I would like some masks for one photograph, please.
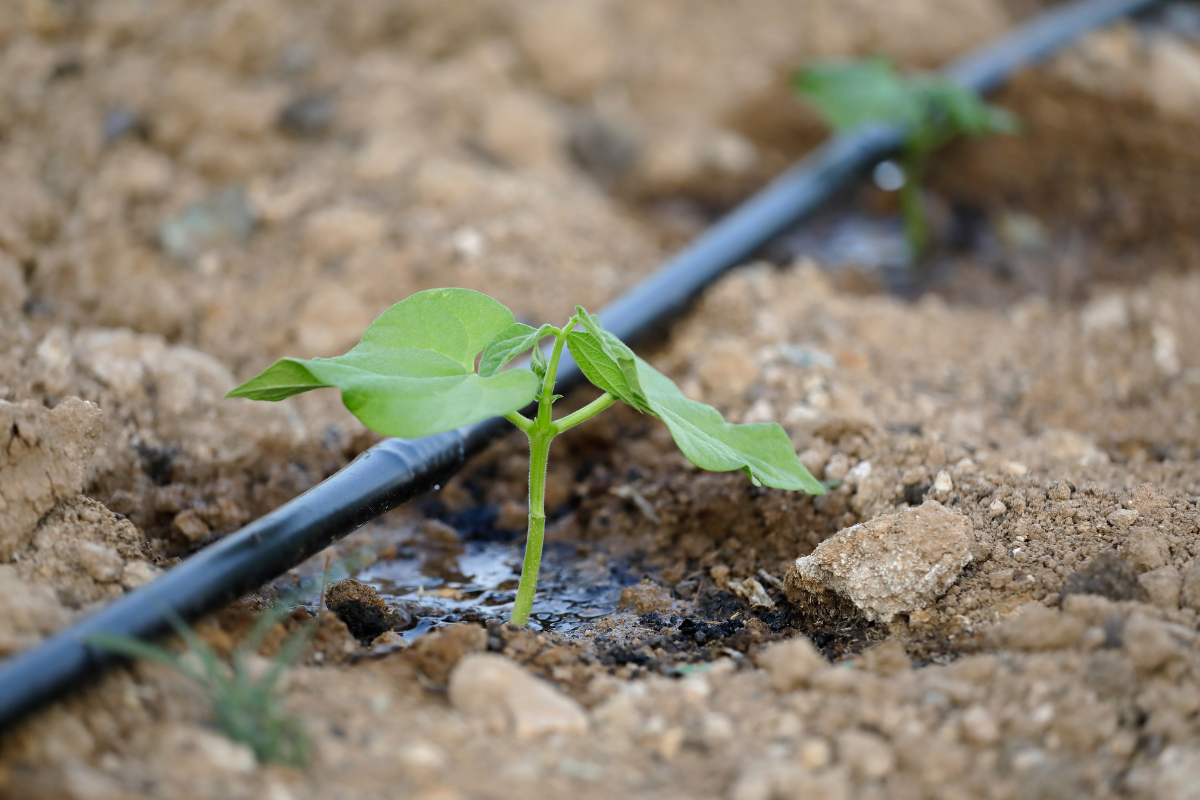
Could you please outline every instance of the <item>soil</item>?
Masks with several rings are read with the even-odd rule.
[[[256,764],[252,751],[221,736],[202,695],[179,673],[149,662],[118,670],[0,736],[0,798],[502,798],[506,797],[933,798],[1193,797],[1200,782],[1200,205],[1195,135],[1200,106],[1200,15],[1190,2],[1095,34],[997,95],[1024,120],[1024,136],[954,144],[932,165],[929,194],[941,243],[928,273],[896,296],[895,268],[829,257],[824,222],[796,232],[718,284],[643,355],[734,422],[778,420],[828,494],[812,497],[753,487],[742,474],[701,473],[677,453],[664,426],[619,406],[555,443],[547,486],[547,559],[531,628],[504,625],[521,560],[527,452],[517,436],[499,441],[438,492],[405,506],[196,627],[217,652],[229,653],[268,601],[303,604],[264,640],[262,667],[301,622],[318,615],[317,632],[280,693],[311,741],[306,768]],[[0,6],[0,588],[0,654],[17,653],[320,481],[376,441],[325,392],[273,404],[221,400],[226,390],[280,356],[342,353],[376,313],[415,290],[451,284],[487,291],[535,324],[605,304],[825,134],[815,116],[788,93],[788,73],[806,58],[886,52],[907,66],[934,66],[996,35],[1044,4],[1027,0],[664,2],[384,2],[32,0]],[[894,197],[866,186],[852,189],[833,213],[893,225]]]

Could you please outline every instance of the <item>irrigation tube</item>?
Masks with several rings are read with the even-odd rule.
[[[83,685],[120,659],[84,644],[91,635],[102,632],[148,639],[167,635],[166,608],[191,622],[271,580],[372,519],[447,480],[472,456],[511,427],[500,418],[417,440],[384,440],[315,488],[198,553],[149,584],[117,600],[98,613],[0,665],[0,730],[6,729],[36,709]],[[726,217],[600,315],[605,327],[628,342],[642,338],[681,312],[705,286],[752,255],[769,240],[812,211],[853,178],[899,147],[904,131],[894,126],[876,126],[834,137]],[[997,87],[1017,70],[1043,58],[1087,31],[1152,5],[1156,0],[1077,0],[1047,12],[991,44],[951,64],[945,72],[979,93]],[[579,369],[565,358],[558,377],[564,389],[580,382]]]

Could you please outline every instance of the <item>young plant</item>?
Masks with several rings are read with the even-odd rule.
[[[841,131],[872,123],[899,124],[905,128],[905,138],[901,150],[901,161],[904,177],[899,196],[905,233],[913,259],[919,262],[925,255],[929,242],[928,224],[922,194],[925,165],[931,153],[960,135],[977,137],[993,133],[1014,133],[1018,130],[1017,120],[1011,113],[986,103],[973,91],[948,78],[932,73],[920,73],[904,76],[898,74],[886,59],[875,58],[861,61],[829,62],[811,65],[799,71],[795,81],[797,88],[816,109],[831,128]]]
[[[466,289],[448,288],[422,291],[390,307],[368,327],[359,344],[343,356],[305,360],[284,358],[226,396],[275,401],[322,386],[340,388],[345,406],[368,427],[385,436],[412,438],[443,432],[494,416],[504,416],[528,436],[530,451],[528,536],[524,563],[511,620],[523,626],[531,613],[540,563],[545,522],[544,500],[549,448],[555,436],[597,415],[618,400],[664,421],[683,454],[696,465],[712,471],[743,470],[755,484],[819,494],[825,491],[800,462],[785,431],[775,423],[730,425],[714,408],[686,398],[671,381],[637,356],[580,306],[562,329],[549,324],[536,328],[516,322],[510,310],[486,295]],[[551,415],[556,377],[563,349],[567,347],[587,379],[604,393],[582,409],[555,420]],[[509,361],[532,349],[530,365],[501,370]],[[549,359],[539,347],[540,339],[554,337]],[[536,400],[538,408],[532,420],[519,412]]]
[[[232,652],[228,665],[177,615],[169,612],[168,620],[189,649],[184,655],[177,655],[163,647],[147,643],[135,638],[108,634],[96,634],[87,640],[90,645],[130,658],[157,662],[177,670],[199,686],[207,698],[217,727],[230,739],[250,745],[259,763],[276,762],[303,766],[307,753],[307,741],[300,720],[283,712],[278,705],[277,685],[287,668],[301,652],[311,633],[312,625],[307,623],[285,641],[263,674],[255,676],[250,661],[270,629],[290,611],[282,602],[259,616],[243,640]]]

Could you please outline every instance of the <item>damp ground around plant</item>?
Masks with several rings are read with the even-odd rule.
[[[930,162],[928,199],[936,245],[921,277],[903,264],[894,196],[865,179],[716,285],[638,354],[733,422],[778,421],[827,493],[819,498],[754,487],[744,476],[693,469],[658,422],[620,405],[554,440],[546,489],[546,556],[530,629],[507,626],[524,540],[528,448],[519,434],[497,441],[453,478],[197,625],[197,634],[225,656],[273,601],[297,606],[266,638],[249,671],[259,675],[293,631],[319,615],[312,641],[282,685],[280,703],[303,723],[311,750],[305,768],[257,763],[250,748],[221,736],[203,696],[177,672],[148,662],[117,670],[0,736],[0,797],[28,799],[579,798],[1188,798],[1200,782],[1200,166],[1200,13],[1187,1],[1090,35],[992,98],[1022,118],[1024,134],[955,143]],[[266,405],[221,398],[279,357],[336,356],[388,305],[422,289],[452,285],[491,293],[526,323],[565,322],[577,303],[598,310],[823,139],[826,130],[788,87],[792,68],[808,59],[886,53],[904,68],[940,66],[1051,4],[1029,0],[764,1],[387,2],[32,0],[0,10],[0,653],[19,653],[319,483],[376,442],[327,391]],[[595,399],[583,389],[559,401],[565,413]]]

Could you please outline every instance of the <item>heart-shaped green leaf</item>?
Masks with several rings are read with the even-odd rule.
[[[572,331],[568,336],[568,346],[572,355],[589,381],[618,399],[641,411],[648,411],[647,399],[641,386],[636,357],[629,347],[603,328],[597,316],[588,314],[580,305],[577,309],[577,317],[585,331]]]
[[[809,65],[797,75],[796,84],[832,128],[844,130],[871,123],[897,123],[908,127],[910,136],[930,135],[935,129],[946,137],[959,134],[978,136],[993,132],[1012,133],[1017,131],[1016,118],[1001,109],[989,105],[974,92],[953,80],[937,74],[901,75],[887,59],[874,58],[854,61],[829,61]]]
[[[648,411],[666,423],[678,447],[691,462],[704,469],[712,471],[742,470],[758,485],[790,490],[803,490],[810,494],[824,494],[825,488],[808,471],[798,457],[786,432],[777,423],[734,424],[726,422],[716,409],[686,397],[672,381],[641,359],[635,357],[641,386],[648,401]]]
[[[410,438],[433,434],[517,410],[532,402],[540,383],[531,371],[517,368],[487,377],[474,373],[475,357],[497,333],[514,325],[513,313],[489,296],[470,290],[447,288],[420,292],[391,307],[371,323],[358,345],[344,355],[327,359],[281,359],[258,376],[231,391],[227,396],[276,401],[319,387],[341,388],[344,405],[364,424],[383,435]]]
[[[538,329],[522,323],[514,323],[494,335],[485,348],[480,360],[478,374],[484,377],[489,377],[499,372],[501,368],[513,358],[531,348],[542,338],[557,330],[554,326],[547,324]]]

